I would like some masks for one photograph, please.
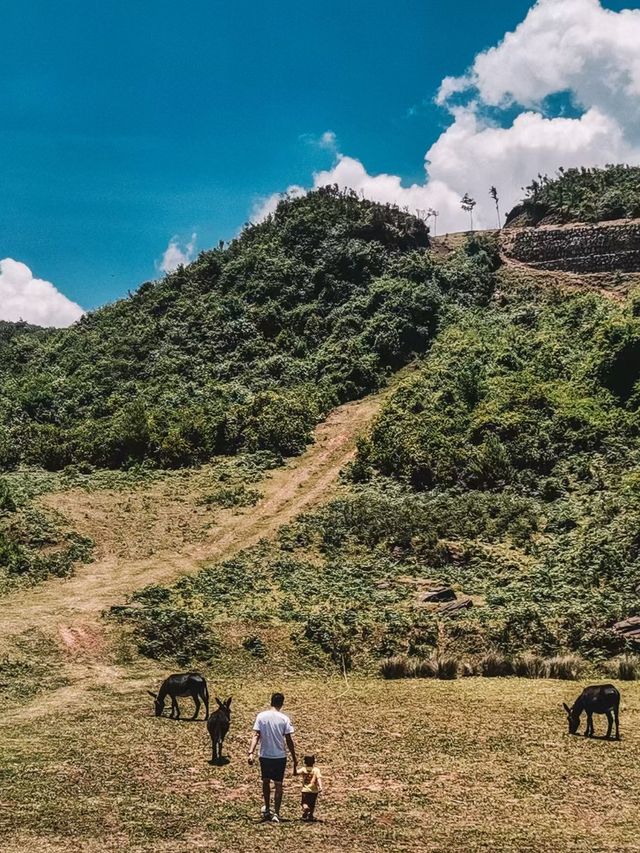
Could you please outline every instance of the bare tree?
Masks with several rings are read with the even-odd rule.
[[[434,222],[433,229],[433,233],[435,237],[437,233],[437,217],[439,216],[439,212],[433,208],[429,208],[427,211],[427,220],[432,217]]]
[[[460,202],[462,209],[470,215],[470,229],[473,233],[473,210],[476,205],[476,201],[466,192]]]
[[[497,217],[498,227],[499,231],[501,228],[501,222],[499,206],[499,199],[497,190],[495,186],[491,186],[489,193],[495,204]]]

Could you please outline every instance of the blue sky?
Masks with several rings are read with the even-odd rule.
[[[462,75],[479,52],[496,44],[523,19],[532,3],[512,0],[447,4],[425,0],[319,0],[223,2],[196,0],[180,4],[163,0],[114,0],[103,4],[30,0],[3,4],[3,47],[0,57],[0,172],[0,258],[14,258],[85,308],[94,308],[159,275],[157,265],[172,236],[186,243],[195,232],[199,250],[235,235],[260,198],[291,185],[310,186],[314,172],[333,168],[337,152],[356,158],[370,176],[383,172],[400,177],[404,185],[424,181],[424,154],[451,123],[451,112],[432,103],[443,77]],[[337,151],[315,142],[327,129],[336,133]],[[609,3],[606,9],[638,8],[640,3]]]

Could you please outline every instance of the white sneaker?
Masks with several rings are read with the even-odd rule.
[[[264,820],[268,820],[271,818],[271,814],[268,808],[264,805],[261,807],[261,811],[262,819]]]
[[[271,818],[271,822],[276,823],[280,823],[280,821],[279,817],[277,813],[274,813]]]

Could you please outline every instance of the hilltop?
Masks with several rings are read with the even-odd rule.
[[[560,169],[555,177],[539,175],[525,188],[526,194],[521,203],[517,205],[506,215],[505,227],[517,227],[553,225],[571,222],[591,223],[640,217],[640,168],[626,165],[610,165],[604,168],[583,168]]]
[[[117,468],[144,461],[164,467],[199,464],[217,454],[262,450],[289,455],[302,451],[315,424],[336,405],[374,390],[417,352],[426,351],[446,304],[460,299],[476,301],[486,298],[492,261],[486,253],[462,254],[444,268],[434,265],[430,256],[428,231],[423,222],[398,209],[361,200],[355,194],[328,188],[283,203],[265,222],[248,227],[232,244],[202,253],[195,262],[156,282],[145,283],[132,296],[89,314],[69,329],[11,336],[0,349],[0,469],[27,462],[55,470],[78,463]]]

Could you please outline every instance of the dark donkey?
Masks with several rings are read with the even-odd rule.
[[[207,728],[212,742],[212,755],[211,764],[222,763],[222,749],[224,740],[228,732],[230,725],[230,707],[232,700],[230,696],[224,703],[217,697],[215,698],[219,708],[208,718]]]
[[[614,718],[616,729],[615,739],[619,740],[619,714],[620,694],[616,687],[610,684],[587,686],[570,709],[564,702],[563,704],[568,716],[569,734],[575,734],[579,728],[581,715],[583,711],[587,713],[587,723],[584,737],[594,737],[593,714],[606,714],[608,721],[607,739],[611,737]]]
[[[209,695],[206,680],[201,674],[191,672],[171,675],[163,682],[157,695],[152,692],[148,691],[154,699],[156,716],[162,716],[166,697],[170,697],[172,705],[170,718],[180,719],[180,711],[177,701],[177,697],[191,696],[195,704],[195,712],[191,719],[196,720],[200,709],[201,699],[205,706],[205,719],[209,719]]]

